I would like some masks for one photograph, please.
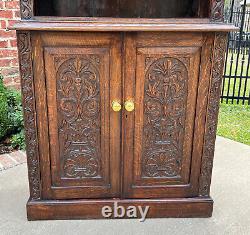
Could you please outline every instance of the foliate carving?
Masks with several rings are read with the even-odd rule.
[[[143,177],[174,177],[180,175],[182,159],[183,144],[185,127],[186,106],[187,96],[187,90],[188,72],[184,63],[175,58],[165,57],[156,60],[149,66],[146,72],[144,94],[144,114],[143,137],[143,152],[142,173]]]
[[[32,18],[33,16],[33,0],[20,0],[20,6],[21,18],[23,19],[27,19],[25,20]]]
[[[223,21],[224,7],[224,0],[211,0],[211,13],[210,17],[211,21],[217,22],[221,22]]]
[[[215,43],[213,59],[213,65],[211,78],[209,95],[207,113],[207,117],[205,129],[204,144],[202,159],[201,171],[200,182],[200,188],[199,193],[203,196],[207,196],[209,195],[213,162],[216,134],[218,117],[219,107],[219,103],[221,91],[221,83],[223,74],[224,62],[224,58],[226,47],[227,38],[226,34],[218,33],[215,38]]]
[[[18,42],[19,57],[20,65],[20,69],[22,89],[23,103],[24,116],[26,139],[26,148],[28,168],[29,177],[30,193],[31,199],[39,199],[41,195],[40,184],[40,170],[39,166],[38,145],[37,130],[35,105],[35,96],[33,76],[32,67],[32,60],[30,36],[29,32],[17,32]]]
[[[96,177],[100,176],[100,137],[101,133],[100,126],[100,77],[98,65],[101,59],[97,56],[92,56],[72,56],[69,58],[55,58],[55,63],[60,62],[56,72],[57,86],[58,117],[60,149],[60,156],[62,160],[62,167],[63,177],[73,178]]]

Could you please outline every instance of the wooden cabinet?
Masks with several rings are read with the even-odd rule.
[[[118,18],[81,18],[77,20],[65,17],[69,14],[85,16],[86,12],[80,6],[76,14],[76,5],[68,9],[63,7],[56,1],[52,1],[55,7],[51,19],[41,16],[46,5],[40,6],[37,1],[27,9],[26,5],[27,1],[21,1],[21,11],[23,20],[15,26],[17,30],[23,98],[30,188],[30,198],[27,205],[28,219],[103,218],[101,211],[104,206],[112,206],[116,202],[125,207],[132,206],[150,206],[148,217],[211,217],[213,201],[209,195],[220,92],[220,85],[224,63],[227,31],[236,29],[230,25],[213,23],[220,18],[223,1],[216,0],[211,6],[212,13],[205,13],[206,4],[193,0],[191,9],[198,18],[180,19],[127,19],[127,13],[141,14],[142,10],[140,5],[136,5],[135,12],[125,11],[122,5],[115,5],[111,12]],[[150,18],[172,18],[170,9],[161,15],[159,6],[161,1],[157,1],[154,5]],[[183,7],[172,3],[173,14],[184,16]],[[97,6],[92,16],[106,16]],[[211,21],[204,17],[210,14]]]

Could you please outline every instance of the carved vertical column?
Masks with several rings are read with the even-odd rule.
[[[17,38],[19,54],[19,59],[21,79],[22,94],[24,115],[25,128],[26,140],[26,148],[28,168],[29,179],[30,191],[30,199],[39,199],[41,195],[40,176],[39,160],[38,151],[37,129],[36,116],[36,110],[34,85],[32,65],[32,57],[30,36],[29,32],[23,31],[25,32],[17,32]]]
[[[210,0],[210,20],[213,22],[223,22],[224,18],[224,0]]]
[[[223,73],[224,65],[225,49],[226,51],[227,33],[216,33],[215,37],[214,46],[214,53],[212,57],[213,65],[211,75],[208,103],[207,110],[207,116],[205,130],[204,143],[202,159],[201,170],[200,182],[199,195],[204,196],[208,196],[210,191],[211,175],[212,173],[213,161],[215,146],[216,134],[218,117],[220,97],[221,91],[221,84]]]
[[[33,5],[34,0],[20,0],[20,10],[21,18],[27,20],[33,17],[34,13],[33,11],[34,9],[33,10],[34,3]]]

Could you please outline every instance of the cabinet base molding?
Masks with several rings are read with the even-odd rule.
[[[126,209],[130,206],[134,206],[138,209],[139,206],[143,207],[149,206],[148,214],[146,218],[177,218],[200,217],[206,218],[212,216],[213,206],[213,200],[209,197],[197,197],[195,198],[185,198],[181,199],[177,198],[173,199],[123,199],[83,200],[35,200],[37,201],[29,200],[27,204],[27,214],[28,220],[51,220],[56,219],[60,220],[71,219],[107,219],[102,214],[102,207],[108,206],[112,208],[112,215],[108,219],[114,219],[114,205],[116,202],[118,206],[122,206]],[[126,215],[122,218],[128,218]]]

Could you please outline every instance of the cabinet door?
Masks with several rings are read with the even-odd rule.
[[[95,33],[63,33],[34,33],[32,37],[36,85],[36,98],[38,114],[42,185],[43,198],[61,199],[80,198],[103,198],[120,196],[120,113],[111,112],[111,100],[121,99],[121,55],[120,34]]]
[[[123,134],[124,164],[124,189],[123,196],[129,198],[157,198],[198,196],[198,185],[204,127],[206,103],[206,95],[209,83],[211,61],[209,56],[212,49],[213,38],[208,35],[185,33],[143,33],[135,34],[131,33],[126,35],[125,46],[125,64],[124,99],[134,100],[136,109],[132,112],[124,112],[124,130]]]

